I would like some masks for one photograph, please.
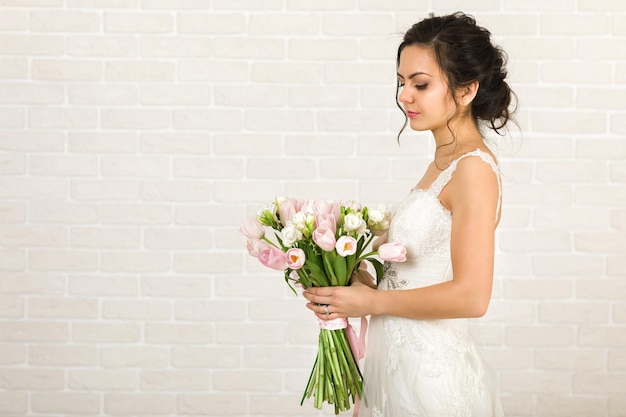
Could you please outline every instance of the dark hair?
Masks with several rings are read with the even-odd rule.
[[[448,87],[456,104],[456,90],[478,80],[479,88],[471,106],[471,114],[477,126],[479,121],[485,121],[488,127],[498,133],[511,120],[515,109],[509,110],[514,94],[505,80],[507,73],[505,66],[507,56],[501,48],[492,44],[490,38],[491,33],[485,28],[477,25],[474,18],[461,12],[442,16],[431,15],[423,20],[413,25],[405,34],[398,48],[396,65],[399,66],[401,52],[406,46],[417,45],[432,48],[437,62],[447,80]],[[398,138],[405,128],[408,121],[406,114],[398,101],[399,86],[396,91],[396,102],[405,115],[405,122],[398,134]]]

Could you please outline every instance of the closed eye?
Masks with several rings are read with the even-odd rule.
[[[422,84],[417,84],[413,86],[418,90],[423,90],[427,88],[428,84],[426,83]],[[403,88],[405,85],[405,83],[401,81],[399,81],[398,84],[398,88]]]

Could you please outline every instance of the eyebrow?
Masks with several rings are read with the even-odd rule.
[[[419,75],[426,75],[430,77],[432,77],[431,75],[425,72],[423,72],[419,71],[421,72],[416,72],[412,74],[408,77],[408,80],[410,80]],[[404,78],[400,73],[397,73],[398,77],[405,79]]]

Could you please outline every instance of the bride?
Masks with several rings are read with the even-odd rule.
[[[494,235],[501,216],[501,179],[495,157],[483,141],[481,129],[501,130],[512,117],[509,109],[513,94],[506,81],[505,56],[502,50],[491,43],[489,30],[477,25],[472,17],[462,13],[442,16],[430,16],[414,25],[405,34],[397,55],[397,102],[411,128],[417,131],[431,131],[436,145],[432,161],[417,184],[397,207],[388,234],[388,240],[403,243],[407,249],[407,261],[403,263],[386,263],[384,276],[376,286],[371,275],[361,268],[355,275],[351,286],[310,288],[303,293],[309,302],[307,306],[322,320],[371,315],[367,357],[364,366],[364,392],[359,415],[377,417],[486,417],[503,415],[496,381],[485,365],[468,331],[467,319],[485,315],[491,296],[494,268]]]

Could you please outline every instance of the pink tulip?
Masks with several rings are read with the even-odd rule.
[[[328,200],[320,199],[321,200],[316,200],[313,202],[313,206],[312,208],[314,213],[316,217],[322,215],[332,214],[334,210],[334,204],[333,202]]]
[[[263,240],[252,239],[248,239],[247,244],[247,248],[250,256],[258,257],[262,251],[263,251],[267,249],[272,246],[267,242]]]
[[[335,215],[328,213],[315,216],[315,224],[316,228],[323,227],[321,228],[326,228],[330,230],[334,233],[336,233],[336,227],[337,225]]]
[[[240,227],[239,231],[243,234],[250,239],[259,239],[263,238],[265,234],[265,230],[264,228],[256,217],[251,217],[246,220]]]
[[[303,250],[298,248],[291,248],[286,252],[287,262],[288,267],[295,270],[302,268],[305,262],[306,258],[305,254]]]
[[[335,247],[339,255],[343,257],[347,256],[352,255],[356,252],[357,248],[357,240],[350,236],[341,236],[337,241]]]
[[[299,211],[305,213],[313,213],[313,207],[315,200],[311,199],[305,199],[297,201],[297,211]]]
[[[397,242],[383,243],[378,249],[378,254],[383,261],[398,262],[406,262],[406,248]]]
[[[340,204],[335,204],[334,206],[333,213],[332,213],[338,221],[339,220],[341,219],[341,211],[342,205]]]
[[[343,200],[340,205],[350,209],[351,209],[355,212],[359,212],[362,208],[362,204],[357,201],[353,200]]]
[[[297,210],[296,201],[291,199],[285,199],[280,205],[279,210],[279,215],[280,221],[284,227],[286,225],[288,220],[290,220]]]
[[[259,254],[258,258],[261,263],[265,266],[275,270],[284,271],[287,267],[287,257],[285,253],[281,250],[273,246],[271,246],[264,250]]]
[[[313,241],[323,250],[328,252],[332,251],[335,247],[336,242],[333,230],[323,227],[319,227],[314,230],[312,237]]]

